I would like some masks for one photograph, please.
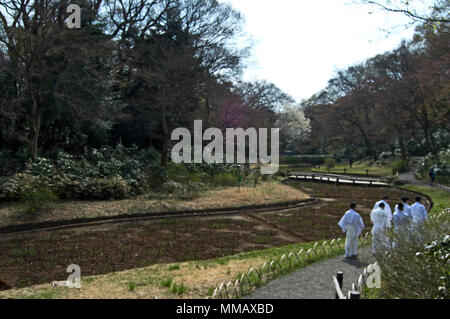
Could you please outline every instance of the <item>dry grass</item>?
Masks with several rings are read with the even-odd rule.
[[[11,224],[57,220],[80,218],[90,218],[102,216],[111,216],[144,211],[148,213],[174,210],[189,209],[233,208],[232,207],[266,204],[299,200],[310,197],[301,191],[279,183],[266,183],[252,187],[230,188],[207,191],[201,194],[198,198],[186,200],[172,199],[164,199],[160,200],[148,199],[148,194],[131,199],[106,201],[66,201],[55,204],[53,208],[46,213],[34,216],[31,221],[29,216],[20,216],[11,205],[4,205],[0,207],[0,226],[5,226]]]
[[[178,201],[175,203],[185,208],[194,209],[221,208],[269,204],[299,200],[309,198],[309,196],[302,192],[292,187],[283,184],[273,183],[269,183],[265,184],[259,185],[255,188],[251,187],[231,188],[220,190],[209,191],[200,197],[189,201]]]
[[[98,298],[105,299],[129,299],[152,298],[156,296],[160,299],[171,299],[184,298],[195,299],[208,297],[217,283],[227,281],[246,271],[251,267],[263,263],[263,258],[252,258],[243,260],[230,260],[223,264],[208,261],[200,262],[187,262],[179,264],[163,264],[137,269],[97,276],[91,276],[82,279],[82,289],[54,288],[49,283],[20,289],[14,289],[0,292],[0,299],[7,298],[27,298],[86,299]],[[180,295],[171,291],[170,287],[163,287],[162,281],[170,277],[174,283],[183,284],[187,287],[187,291]],[[172,265],[177,265],[180,269],[170,270]],[[131,282],[135,289],[130,289]]]

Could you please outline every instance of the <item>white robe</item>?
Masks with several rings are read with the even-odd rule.
[[[403,211],[412,218],[411,211],[411,206],[405,203],[403,203],[404,207],[404,210]],[[396,205],[394,211],[394,215],[395,213],[395,212],[399,211],[398,209],[398,205]]]
[[[350,210],[346,212],[339,222],[338,224],[341,228],[344,233],[346,233],[345,252],[345,257],[350,257],[358,255],[358,237],[361,233],[364,226],[363,220],[359,214],[351,208]]]
[[[388,239],[386,235],[386,230],[391,227],[391,219],[387,211],[381,208],[377,208],[379,209],[374,209],[371,213],[370,217],[373,224],[372,233],[372,252],[375,254],[384,247],[388,247]]]
[[[399,228],[406,226],[412,221],[412,218],[411,217],[405,210],[401,211],[397,209],[396,210],[393,216],[393,222],[396,229]]]
[[[428,214],[426,209],[424,205],[418,202],[416,202],[411,206],[411,210],[412,222],[413,223],[417,225],[424,222],[428,219]]]
[[[412,218],[405,209],[401,211],[400,210],[399,211],[397,205],[393,216],[394,230],[396,234],[396,236],[406,238],[404,239],[408,240]],[[398,243],[397,244],[398,239],[399,238],[395,237],[393,243],[393,248],[397,247]]]
[[[388,215],[391,220],[392,220],[393,216],[392,211],[390,206],[386,201],[382,200],[381,200],[377,202],[376,202],[372,211],[378,209],[380,204],[383,203],[385,204],[385,208],[384,209]]]

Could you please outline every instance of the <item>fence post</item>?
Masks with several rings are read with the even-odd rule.
[[[366,176],[369,176],[369,169],[366,169]]]
[[[342,292],[343,282],[343,272],[338,272],[336,276],[336,278],[339,284],[339,285]],[[335,298],[338,299],[339,299],[339,296],[337,292],[336,293]]]
[[[352,291],[351,293],[350,291],[350,295],[349,299],[360,299],[361,295],[360,297],[360,292],[356,291]]]

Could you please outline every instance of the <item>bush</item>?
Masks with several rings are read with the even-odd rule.
[[[33,188],[35,189],[29,189],[25,192],[21,194],[20,198],[20,202],[18,207],[23,213],[30,214],[38,213],[46,210],[50,209],[53,203],[57,201],[58,197],[48,186],[43,185]]]
[[[22,195],[28,193],[32,193],[41,187],[48,187],[49,185],[44,180],[32,175],[28,173],[17,173],[12,177],[5,182],[2,186],[2,191],[5,195],[7,200],[20,200]]]
[[[212,177],[211,182],[212,185],[216,187],[221,187],[236,186],[240,183],[239,182],[238,176],[234,175],[230,173],[222,173]]]
[[[399,179],[395,179],[394,181],[393,179],[393,184],[397,186],[399,186],[406,185],[408,182],[404,180]]]
[[[280,160],[280,164],[291,165],[309,164],[310,165],[322,165],[325,163],[325,159],[330,156],[328,155],[300,155],[296,156],[281,156]]]
[[[95,178],[75,179],[65,176],[58,176],[56,184],[60,196],[64,198],[79,199],[122,199],[126,198],[130,195],[131,189],[127,182],[120,177],[104,178]]]
[[[335,167],[336,163],[336,160],[333,158],[326,158],[325,161],[325,163],[328,169],[330,169],[334,167]]]
[[[385,252],[381,251],[377,253],[376,258],[381,268],[382,281],[379,293],[379,298],[395,299],[393,298],[406,299],[424,299],[445,298],[449,298],[449,268],[448,264],[450,239],[448,237],[450,230],[450,224],[447,214],[442,217],[434,219],[429,219],[427,223],[418,227],[414,232],[409,229],[391,235],[391,239],[396,243],[394,247],[391,246],[385,247]]]
[[[58,198],[54,191],[52,185],[47,182],[46,179],[36,177],[28,173],[19,173],[15,175],[2,185],[2,191],[8,200],[15,200],[20,202],[17,208],[25,213],[36,213],[44,210],[50,208],[51,204],[57,200]]]
[[[398,172],[401,173],[407,172],[409,169],[409,162],[406,160],[399,159],[399,160],[394,161],[391,166],[392,168],[392,173],[395,174]]]

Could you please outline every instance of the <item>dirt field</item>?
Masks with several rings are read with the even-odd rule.
[[[315,197],[323,197],[317,204],[289,210],[255,215],[247,214],[225,217],[202,217],[153,221],[138,221],[49,232],[42,231],[25,235],[3,235],[0,239],[0,278],[14,287],[23,287],[67,278],[66,267],[72,263],[81,266],[83,276],[104,274],[157,264],[198,260],[203,260],[232,255],[238,253],[338,237],[342,235],[337,225],[338,220],[346,210],[349,202],[354,201],[359,205],[357,211],[361,213],[367,226],[370,226],[368,216],[375,201],[387,194],[393,199],[405,195],[413,198],[414,194],[393,189],[341,186],[313,183],[304,183],[294,182],[293,186]]]

